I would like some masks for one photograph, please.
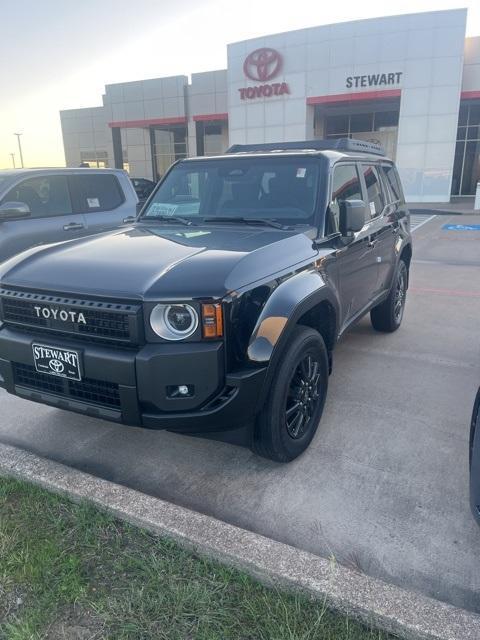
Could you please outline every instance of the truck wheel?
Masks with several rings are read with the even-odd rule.
[[[315,330],[302,326],[296,326],[290,342],[278,363],[273,382],[264,406],[257,418],[252,448],[254,452],[266,458],[280,462],[289,462],[301,454],[309,445],[315,434],[323,411],[328,385],[328,355],[322,336]]]
[[[400,259],[391,290],[386,300],[372,309],[370,313],[371,322],[375,330],[383,332],[395,332],[400,326],[403,318],[406,298],[408,279],[408,270],[406,264],[403,259]]]

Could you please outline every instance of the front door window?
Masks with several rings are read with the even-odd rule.
[[[56,176],[49,176],[48,175],[27,179],[21,182],[11,189],[3,199],[2,204],[6,202],[20,202],[25,204],[29,207],[32,218],[37,218],[71,214],[72,212],[72,206],[66,177],[58,175]]]

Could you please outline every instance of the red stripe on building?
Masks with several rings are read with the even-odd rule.
[[[212,114],[194,115],[193,118],[194,121],[224,121],[228,120],[228,113],[219,113],[215,114]]]
[[[480,90],[476,90],[478,91],[462,91],[461,94],[461,99],[480,99]]]
[[[184,117],[173,117],[169,118],[162,118],[139,120],[121,121],[109,122],[108,125],[111,128],[137,128],[148,127],[154,125],[171,125],[186,124],[188,118]]]
[[[364,101],[394,98],[399,98],[401,95],[401,89],[392,89],[390,90],[367,91],[363,92],[338,94],[322,96],[310,97],[307,98],[307,104],[313,105],[320,104],[327,104],[360,101]]]

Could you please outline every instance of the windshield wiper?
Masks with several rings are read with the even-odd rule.
[[[202,222],[225,222],[238,223],[270,226],[275,228],[285,230],[289,230],[293,227],[284,225],[276,221],[276,220],[260,218],[249,218],[238,216],[214,216],[210,217],[205,217]]]
[[[192,221],[186,218],[178,216],[158,215],[153,216],[145,216],[141,218],[141,221],[150,221],[155,220],[160,221],[177,222],[187,226],[196,226]]]

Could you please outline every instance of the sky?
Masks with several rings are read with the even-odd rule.
[[[226,0],[4,0],[0,0],[0,20],[3,28],[0,43],[0,169],[12,167],[12,152],[19,167],[19,156],[15,132],[22,133],[22,147],[25,166],[65,166],[59,115],[61,109],[98,106],[106,84],[226,68],[227,43],[294,29],[373,17],[464,7],[468,8],[467,36],[480,35],[480,1],[473,0],[366,0],[362,2],[345,0],[327,3],[320,0]]]

